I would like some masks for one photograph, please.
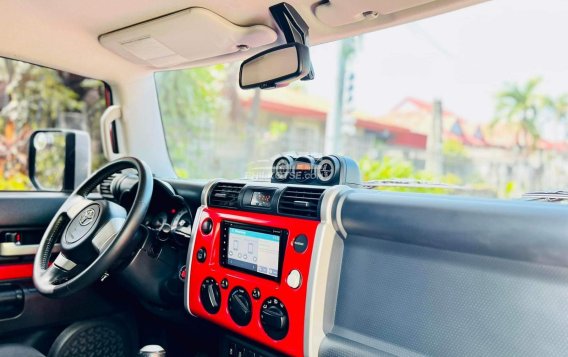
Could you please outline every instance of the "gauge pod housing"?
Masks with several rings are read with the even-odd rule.
[[[330,155],[319,157],[315,157],[310,155],[295,157],[287,155],[278,157],[274,162],[272,168],[272,183],[284,183],[327,186],[340,185],[356,186],[360,184],[360,172],[357,163],[352,159],[348,157],[336,155]]]

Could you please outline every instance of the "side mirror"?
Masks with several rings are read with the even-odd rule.
[[[75,187],[90,175],[91,159],[90,137],[86,132],[75,130],[42,129],[33,132],[30,137],[29,145],[28,164],[28,173],[30,180],[36,189],[40,190],[61,191],[72,191]]]
[[[302,44],[293,42],[266,50],[244,61],[240,66],[239,84],[242,89],[248,89],[257,88],[264,89],[282,87],[287,85],[296,80],[304,78],[310,73],[311,67],[309,48]]]

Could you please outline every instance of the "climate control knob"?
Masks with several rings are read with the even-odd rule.
[[[221,298],[220,289],[218,283],[214,279],[209,277],[204,280],[201,285],[200,294],[201,303],[207,312],[214,314],[218,312],[220,308]]]
[[[229,312],[234,322],[241,326],[247,326],[251,320],[252,314],[252,305],[251,300],[248,294],[244,288],[240,287],[235,287],[231,292],[229,297],[228,306]]]
[[[276,298],[270,297],[263,302],[260,314],[261,325],[268,336],[275,340],[281,340],[286,336],[289,328],[289,321],[287,311],[283,303]]]

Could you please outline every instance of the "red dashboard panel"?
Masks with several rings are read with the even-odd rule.
[[[214,224],[211,233],[205,235],[199,227],[195,239],[189,280],[188,305],[191,313],[202,318],[206,319],[288,355],[299,356],[303,354],[305,305],[310,263],[315,234],[319,221],[308,220],[214,208],[204,208],[198,223],[200,228],[203,221],[210,218]],[[287,230],[288,234],[284,255],[280,282],[232,269],[221,265],[221,221],[229,221],[238,223],[270,227]],[[261,309],[269,296],[284,304],[288,315],[288,330],[286,336],[279,340],[272,339],[263,328],[261,322]],[[252,318],[248,324],[241,326],[234,321],[229,312],[228,303],[230,292],[236,287],[242,287],[251,298],[252,308]],[[220,286],[220,306],[218,312],[210,313],[204,308],[200,293],[204,280],[212,277],[219,285],[224,278],[228,280],[228,287]],[[287,278],[292,270],[299,270],[301,277],[301,285],[295,289],[288,285]],[[306,250],[300,253],[295,250],[293,244],[295,237],[302,234],[306,236],[308,244]],[[202,247],[206,250],[206,258],[200,263],[197,258],[198,252]],[[252,297],[252,291],[259,288],[261,296],[257,299]]]

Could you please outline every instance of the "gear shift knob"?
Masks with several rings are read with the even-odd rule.
[[[138,356],[141,357],[164,357],[166,356],[166,352],[161,346],[157,345],[147,345],[140,349]]]

